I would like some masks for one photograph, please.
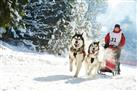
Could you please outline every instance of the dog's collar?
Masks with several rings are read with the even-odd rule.
[[[93,54],[95,53],[91,53],[88,51],[89,54]],[[99,51],[99,49],[97,50],[95,50],[95,52]]]
[[[96,52],[100,50],[96,50],[95,53],[92,53],[88,52],[88,56],[91,55],[96,55],[100,52]]]
[[[86,52],[84,50],[79,53],[82,54],[86,55]]]
[[[70,48],[71,51],[78,53],[79,51],[79,53],[83,53],[84,49],[84,46],[80,47],[82,48],[76,49],[73,47]]]
[[[77,53],[83,54],[84,58],[86,56],[86,52],[84,50],[84,46],[82,47],[77,50],[73,47],[70,48],[71,51],[74,52],[75,55],[77,55]]]

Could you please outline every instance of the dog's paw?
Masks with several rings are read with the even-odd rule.
[[[72,68],[68,69],[71,71],[69,72],[72,72]]]
[[[89,76],[90,74],[90,72],[86,72],[86,75]]]
[[[97,77],[94,75],[89,75],[88,78],[89,80],[93,80]]]
[[[86,73],[87,76],[91,75],[89,74],[91,73]]]
[[[74,75],[75,79],[77,76],[78,75]]]
[[[94,77],[89,76],[88,79],[89,80],[94,80],[96,78]]]

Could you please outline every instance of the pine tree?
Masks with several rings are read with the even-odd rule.
[[[18,26],[20,24],[21,16],[23,16],[23,8],[25,4],[26,4],[28,0],[1,0],[0,3],[0,27],[5,27],[14,26]]]
[[[74,21],[71,23],[74,25],[73,28],[74,32],[76,31],[80,32],[84,32],[86,37],[93,40],[97,38],[99,36],[99,32],[101,28],[101,24],[98,23],[96,19],[98,15],[99,14],[103,12],[105,12],[106,4],[104,0],[79,0],[81,1],[76,1],[74,5],[73,12]]]
[[[89,38],[96,39],[100,36],[100,32],[102,25],[98,22],[97,22],[96,18],[97,20],[98,15],[105,12],[107,7],[107,2],[106,4],[105,0],[86,0],[87,4],[88,4],[88,8],[86,14],[85,15],[86,21],[89,21],[91,25],[91,28],[88,34],[89,37]]]
[[[33,44],[37,45],[37,49],[40,51],[47,51],[50,53],[58,54],[62,54],[62,53],[67,47],[67,42],[69,41],[67,37],[69,37],[69,29],[66,28],[68,27],[70,20],[71,22],[70,16],[71,18],[71,8],[72,8],[68,1],[62,0],[30,0],[30,1],[26,7],[25,8],[26,15],[27,16],[23,17],[23,20],[26,25],[27,30],[30,30],[32,34],[32,36],[34,40],[32,40],[33,42]]]

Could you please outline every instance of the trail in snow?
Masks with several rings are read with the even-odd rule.
[[[54,55],[42,54],[31,53],[19,52],[13,51],[7,48],[2,45],[0,45],[0,91],[65,91],[88,91],[95,90],[93,91],[120,90],[136,90],[136,85],[137,81],[136,77],[136,71],[137,71],[136,67],[123,65],[121,67],[121,71],[122,69],[121,75],[113,77],[109,74],[105,76],[98,75],[95,80],[90,80],[85,76],[84,67],[81,70],[78,78],[73,78],[73,73],[70,73],[68,67],[68,58],[64,58],[53,56]]]

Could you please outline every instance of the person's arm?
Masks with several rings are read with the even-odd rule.
[[[108,33],[105,37],[105,44],[104,48],[105,48],[109,47],[110,35],[110,33]]]
[[[126,40],[124,34],[122,32],[122,36],[119,46],[121,49],[125,44]]]
[[[105,37],[105,44],[108,44],[110,40],[110,34],[108,33]]]

